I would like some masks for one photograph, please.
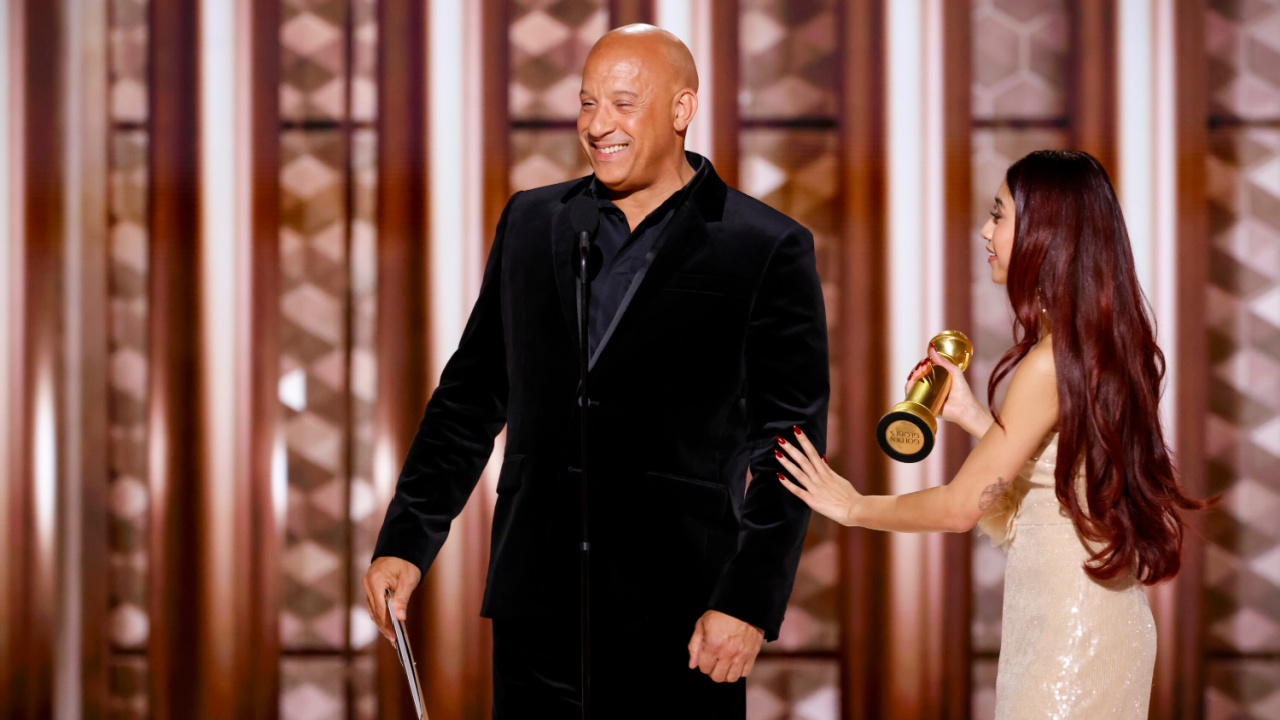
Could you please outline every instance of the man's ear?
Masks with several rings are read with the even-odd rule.
[[[698,97],[692,89],[686,88],[678,93],[675,99],[675,107],[674,128],[677,133],[683,133],[691,123],[698,109]]]

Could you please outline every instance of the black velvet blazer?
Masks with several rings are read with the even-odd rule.
[[[692,618],[714,608],[764,629],[767,640],[776,638],[794,579],[809,518],[808,508],[778,484],[774,436],[790,437],[795,424],[824,452],[829,391],[827,334],[822,290],[816,270],[812,235],[799,224],[751,197],[730,188],[709,168],[664,228],[662,245],[591,364],[589,431],[593,617],[617,612]],[[482,612],[487,617],[528,616],[577,605],[578,457],[578,364],[573,235],[566,203],[589,187],[587,178],[514,194],[502,214],[477,300],[457,350],[443,372],[408,454],[380,534],[374,556],[399,556],[427,571],[476,484],[504,422],[508,433],[494,511],[488,576]]]

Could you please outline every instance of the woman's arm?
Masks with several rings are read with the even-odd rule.
[[[1025,357],[1011,380],[1002,411],[1003,428],[992,423],[950,484],[897,496],[863,496],[830,469],[803,436],[799,436],[800,447],[784,444],[781,462],[796,483],[780,476],[780,482],[814,509],[843,524],[899,532],[969,531],[1005,490],[1057,422],[1058,405],[1051,344],[1043,342]]]

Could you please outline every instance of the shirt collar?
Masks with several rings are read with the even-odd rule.
[[[686,151],[686,158],[695,171],[695,175],[680,189],[675,192],[654,211],[654,213],[668,209],[683,202],[705,177],[709,166],[704,157],[696,153]],[[587,190],[590,195],[598,201],[599,206],[603,209],[617,209],[615,204],[607,196],[607,190],[599,180],[593,176]]]

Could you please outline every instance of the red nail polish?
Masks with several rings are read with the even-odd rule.
[[[821,458],[825,464],[826,462],[827,464],[827,459],[824,454],[823,456],[822,454]]]
[[[779,480],[786,480],[786,478],[781,472],[777,473],[777,476]]]
[[[775,450],[775,454],[778,459],[781,460],[785,457],[784,456],[782,452],[778,450]]]
[[[780,437],[782,436],[777,436],[776,439],[779,444],[785,446],[787,443],[784,438]]]
[[[793,425],[793,430],[796,436],[803,436],[802,432],[798,426]]]

